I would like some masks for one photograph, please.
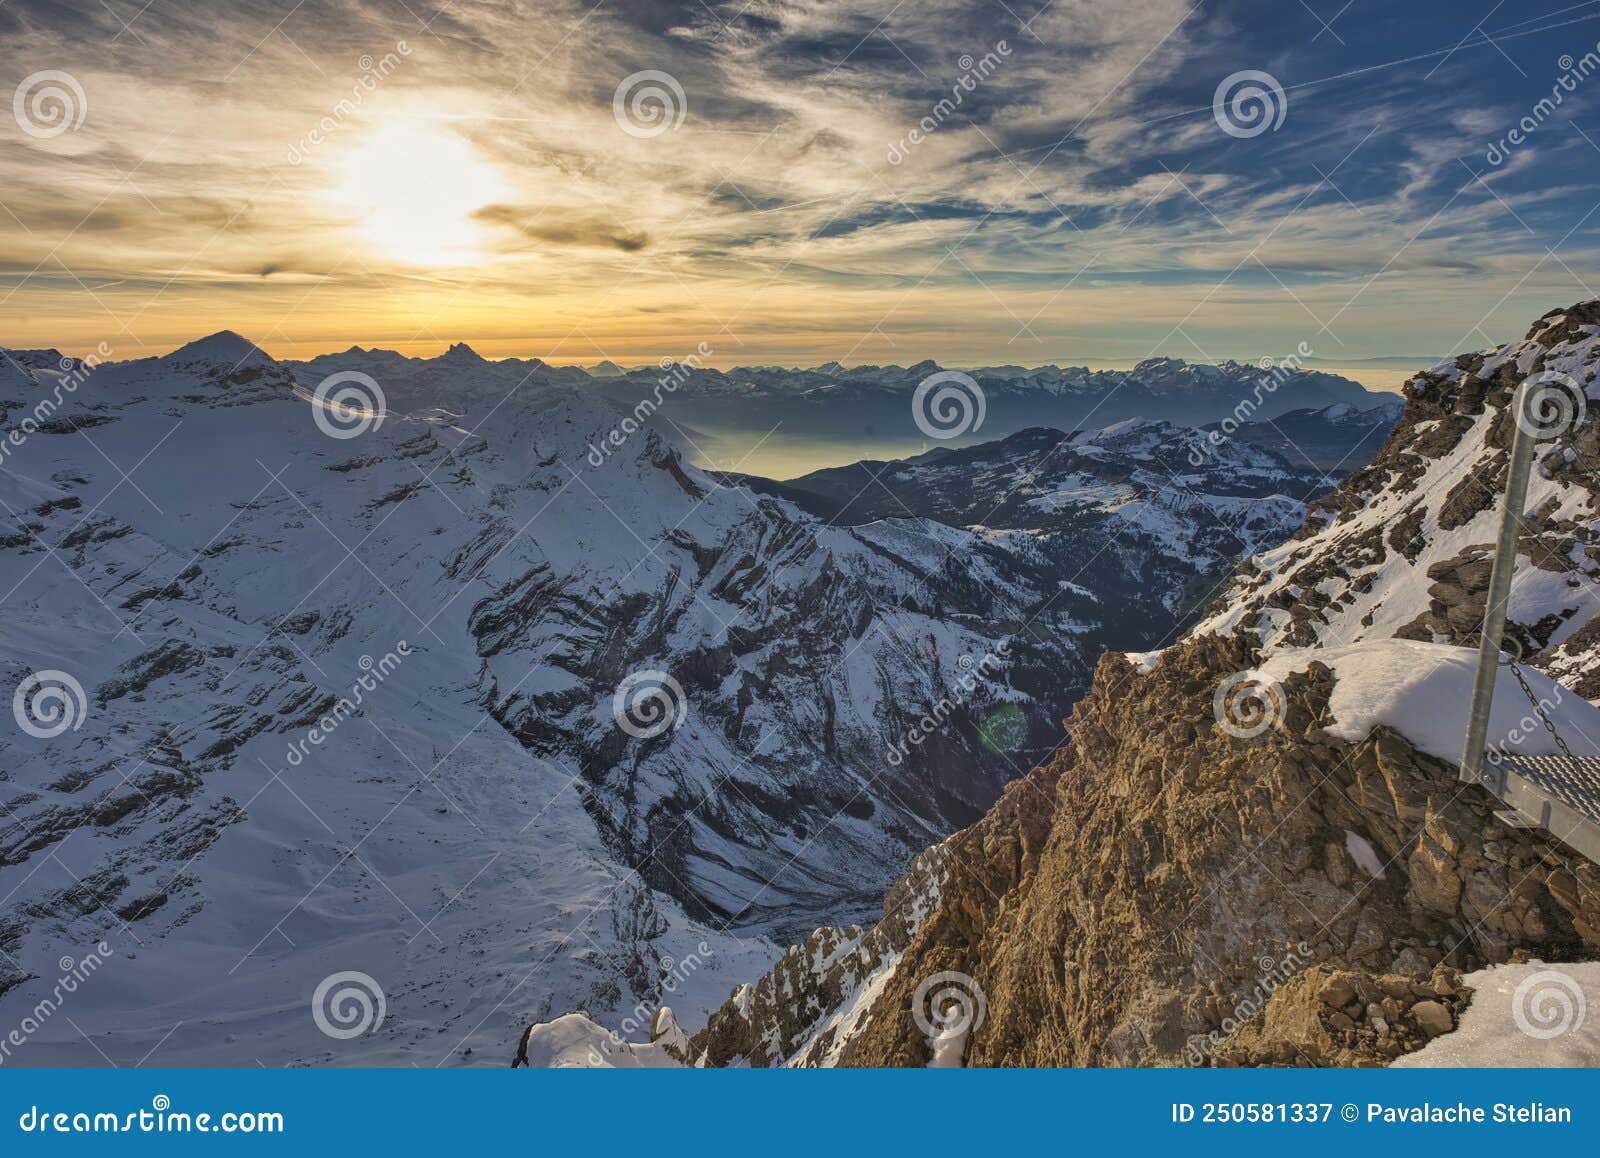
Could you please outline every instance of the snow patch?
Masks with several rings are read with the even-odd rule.
[[[1477,656],[1476,649],[1390,638],[1335,648],[1280,652],[1262,665],[1262,672],[1281,681],[1292,673],[1305,672],[1314,660],[1332,668],[1337,679],[1329,703],[1332,721],[1325,729],[1331,736],[1353,743],[1365,739],[1376,726],[1389,725],[1421,750],[1446,761],[1460,759]],[[1499,668],[1488,735],[1491,746],[1526,755],[1557,755],[1556,743],[1538,721],[1508,666]],[[1536,670],[1524,669],[1529,686],[1576,755],[1600,755],[1600,709]]]
[[[1372,845],[1367,839],[1351,830],[1346,830],[1345,848],[1352,859],[1370,878],[1379,880],[1384,879],[1385,872],[1383,864]]]
[[[1600,1067],[1600,962],[1550,965],[1533,961],[1526,964],[1494,966],[1465,975],[1464,980],[1476,990],[1456,1029],[1433,1040],[1423,1049],[1394,1061],[1395,1068],[1455,1067]]]

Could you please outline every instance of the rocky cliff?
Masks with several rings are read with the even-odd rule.
[[[1492,548],[1515,422],[1507,405],[1520,382],[1542,378],[1551,410],[1544,416],[1560,434],[1544,441],[1531,485],[1520,543],[1519,575],[1509,610],[1508,634],[1519,651],[1590,699],[1600,697],[1600,422],[1596,422],[1596,376],[1600,369],[1600,299],[1550,313],[1533,325],[1525,339],[1434,366],[1406,383],[1406,410],[1377,458],[1311,507],[1306,524],[1292,540],[1249,561],[1194,631],[1227,633],[1244,627],[1267,648],[1329,646],[1389,637],[1473,645],[1481,622]]]
[[[941,845],[945,879],[936,908],[918,923],[847,1039],[823,1058],[799,1051],[789,1064],[926,1065],[956,1053],[966,1065],[1145,1064],[1376,1064],[1391,1060],[1452,1029],[1470,995],[1462,971],[1513,959],[1593,957],[1600,948],[1600,870],[1547,833],[1506,825],[1486,791],[1457,781],[1449,719],[1431,745],[1415,739],[1439,718],[1357,729],[1334,727],[1335,654],[1347,678],[1382,640],[1420,640],[1421,682],[1459,658],[1478,631],[1514,419],[1508,404],[1519,383],[1537,377],[1551,388],[1555,435],[1540,446],[1509,617],[1515,649],[1569,686],[1543,684],[1554,702],[1600,693],[1600,435],[1587,413],[1600,360],[1600,301],[1542,317],[1522,341],[1438,365],[1408,382],[1406,410],[1376,460],[1318,503],[1296,538],[1247,562],[1185,643],[1154,658],[1106,656],[1066,725],[1070,740],[1051,760],[1011,786],[986,818]],[[1224,709],[1224,692],[1271,653],[1303,659],[1240,728]],[[725,1006],[695,1043],[711,1065],[726,1062],[718,1026],[738,1013]],[[1441,711],[1413,716],[1464,714],[1456,693]]]

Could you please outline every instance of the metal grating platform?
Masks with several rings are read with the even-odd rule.
[[[1509,755],[1488,763],[1484,771],[1484,784],[1529,824],[1539,826],[1592,860],[1600,861],[1600,757],[1576,757]]]

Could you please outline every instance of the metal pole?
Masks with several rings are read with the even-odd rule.
[[[1524,514],[1536,439],[1529,431],[1532,416],[1526,410],[1533,386],[1525,382],[1518,388],[1511,402],[1512,412],[1517,418],[1506,485],[1505,502],[1492,566],[1481,635],[1478,663],[1469,711],[1466,740],[1460,768],[1460,781],[1482,783],[1490,712],[1493,699],[1510,590],[1515,570],[1519,527]]]

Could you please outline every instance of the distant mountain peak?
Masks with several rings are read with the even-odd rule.
[[[174,363],[191,362],[207,362],[236,366],[248,362],[271,364],[273,359],[252,342],[231,330],[225,329],[184,345],[164,356],[163,361]]]
[[[449,346],[442,357],[446,359],[463,362],[481,363],[487,361],[470,346],[464,342],[458,342]]]

